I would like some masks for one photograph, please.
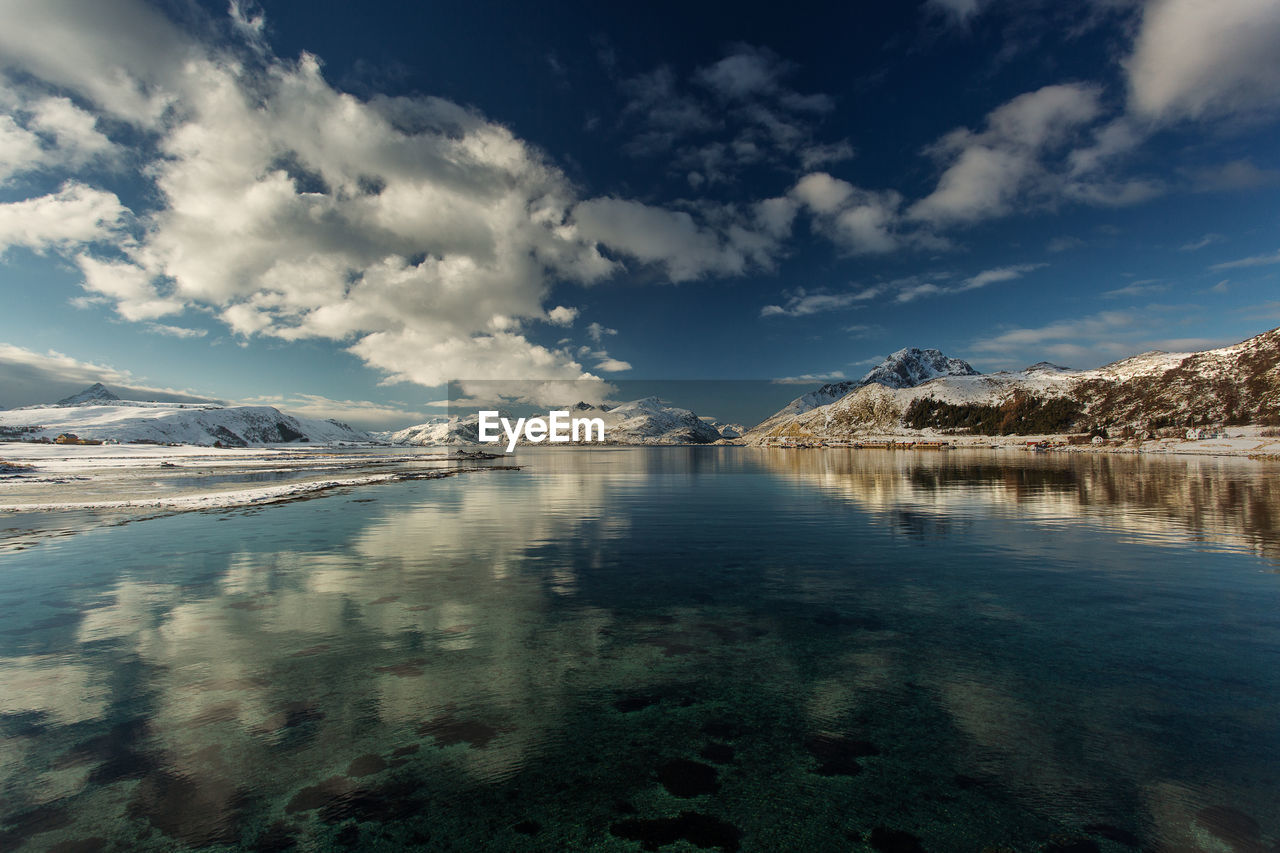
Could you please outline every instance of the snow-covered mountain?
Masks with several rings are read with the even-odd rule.
[[[117,401],[121,399],[101,383],[95,383],[82,391],[58,401],[54,405],[59,407],[83,405],[93,403],[104,403]]]
[[[897,350],[865,374],[858,384],[859,387],[874,384],[896,389],[913,387],[942,376],[965,376],[978,375],[978,371],[961,359],[949,357],[936,349],[919,349],[914,347]]]
[[[963,360],[949,357],[935,349],[904,348],[894,352],[870,370],[859,380],[844,380],[827,384],[793,400],[776,413],[743,434],[757,436],[769,434],[794,420],[800,415],[831,404],[862,388],[873,385],[897,389],[913,387],[921,383],[943,376],[975,376],[979,373]]]
[[[724,437],[716,427],[704,421],[691,411],[668,405],[654,396],[611,407],[580,402],[558,408],[569,411],[571,418],[599,418],[605,422],[607,444],[700,444],[715,442]],[[446,419],[414,426],[399,431],[376,434],[378,438],[394,444],[410,444],[426,446],[476,444],[478,437],[478,415],[474,413],[457,420],[452,424]],[[506,412],[500,412],[500,417],[514,418]]]
[[[736,423],[723,423],[717,420],[703,418],[703,420],[719,432],[722,439],[730,440],[737,439],[746,433],[747,429],[744,425]]]
[[[579,416],[600,417],[605,421],[607,442],[625,444],[701,444],[715,442],[722,438],[719,431],[689,410],[668,405],[656,397],[648,397],[619,405],[609,410],[596,410]]]
[[[229,447],[294,442],[326,443],[370,441],[369,435],[338,421],[288,415],[270,406],[245,406],[227,407],[210,404],[166,403],[121,400],[103,385],[97,384],[56,404],[0,411],[0,430],[5,436],[26,439],[54,438],[63,433],[72,433],[83,439],[115,440],[124,443],[138,441],[208,445],[218,442]]]
[[[376,439],[393,445],[404,446],[433,446],[445,444],[448,436],[448,417],[442,416],[423,423],[397,430],[380,431],[369,433]]]
[[[885,362],[902,354],[927,353],[924,359],[909,358],[907,372],[873,370],[867,376],[915,378],[917,365],[933,369],[941,365],[950,373],[901,387],[890,381],[859,384],[834,401],[816,407],[800,405],[806,398],[798,398],[744,436],[750,443],[767,443],[785,435],[842,438],[864,433],[906,432],[901,419],[913,401],[926,398],[956,406],[989,406],[1005,404],[1019,393],[1041,400],[1068,399],[1078,407],[1077,430],[1127,426],[1150,429],[1205,424],[1248,423],[1280,423],[1280,328],[1232,346],[1198,353],[1147,352],[1094,369],[1076,371],[1043,361],[1021,371],[981,375],[960,359],[948,359],[935,351],[901,350]],[[813,394],[820,396],[840,386],[826,386]]]
[[[470,445],[478,443],[479,423],[478,412],[464,416],[441,416],[424,423],[412,426],[396,431],[385,431],[371,434],[377,439],[399,446],[447,446]],[[499,416],[514,420],[509,412],[499,410]]]

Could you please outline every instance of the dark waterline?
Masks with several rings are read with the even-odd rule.
[[[490,850],[923,850],[1269,850],[1280,842],[1280,493],[1272,467],[1238,461],[1042,455],[678,448],[519,454],[526,470],[378,487],[265,509],[171,516],[46,542],[0,561],[0,850]]]

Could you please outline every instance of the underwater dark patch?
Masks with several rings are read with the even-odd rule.
[[[431,736],[439,746],[447,746],[465,743],[476,748],[485,748],[499,733],[499,729],[477,720],[461,719],[449,714],[422,723],[417,730],[420,735]]]
[[[709,815],[692,812],[683,812],[676,818],[632,819],[613,824],[609,831],[617,837],[638,841],[645,850],[655,851],[662,846],[683,840],[703,849],[718,848],[729,853],[734,853],[740,849],[742,832],[738,827]]]
[[[906,831],[877,826],[871,831],[868,842],[872,848],[883,853],[924,853],[925,849],[918,837]]]
[[[868,741],[853,739],[837,734],[820,733],[807,738],[804,746],[819,763],[816,772],[827,777],[837,775],[852,776],[861,773],[863,769],[857,759],[864,757],[878,755],[880,750]]]
[[[714,793],[719,790],[718,774],[715,768],[703,763],[685,759],[675,759],[664,764],[658,771],[658,779],[667,791],[676,797],[686,798]]]

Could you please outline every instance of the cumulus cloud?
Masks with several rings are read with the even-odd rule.
[[[9,113],[0,116],[0,184],[20,174],[39,171],[52,166],[62,171],[75,171],[90,165],[111,165],[120,158],[123,151],[97,128],[97,117],[75,105],[69,98],[36,96],[20,97],[16,89],[0,89],[0,107]]]
[[[73,99],[30,93],[0,130],[0,150],[15,163],[30,163],[24,133],[44,133],[66,168],[114,150],[99,129],[101,115],[132,125],[154,139],[154,157],[135,175],[150,182],[156,206],[131,216],[114,195],[76,183],[51,196],[0,206],[0,244],[62,249],[75,256],[91,300],[107,301],[126,320],[150,322],[195,307],[210,311],[240,336],[336,340],[392,380],[437,385],[452,377],[512,377],[535,371],[552,379],[589,375],[568,350],[535,345],[521,330],[530,319],[569,326],[577,309],[543,306],[552,280],[592,285],[628,266],[652,267],[674,282],[772,268],[798,207],[789,197],[737,205],[690,204],[675,210],[620,198],[581,199],[562,172],[508,129],[471,110],[438,98],[356,97],[331,86],[314,56],[280,59],[265,45],[263,18],[243,4],[233,4],[227,27],[239,40],[217,47],[182,30],[147,4],[122,0],[106,15],[98,4],[81,16],[60,0],[45,4],[9,0],[17,26],[0,35],[0,63],[25,75],[32,93],[43,87],[71,93]],[[669,72],[631,83],[653,127],[679,133],[706,126],[705,118],[675,97]],[[766,91],[795,111],[822,107],[775,82],[747,85],[742,63],[731,63],[706,78],[745,96]],[[754,54],[775,79],[784,66],[762,54]],[[83,245],[115,236],[111,253]],[[839,145],[821,156],[841,157]]]
[[[572,307],[558,306],[547,312],[547,321],[553,325],[562,326],[571,326],[579,314],[579,309]]]
[[[916,236],[900,233],[902,196],[891,190],[876,192],[859,188],[822,171],[804,176],[791,191],[791,196],[811,213],[817,230],[850,254],[880,254],[893,251],[914,240]]]
[[[103,383],[124,399],[188,402],[219,402],[206,396],[201,396],[193,392],[147,385],[131,373],[107,365],[83,361],[56,351],[39,352],[10,344],[0,344],[0,407],[14,407],[50,403],[78,392],[97,382]]]
[[[56,192],[43,196],[0,205],[0,254],[11,247],[19,246],[42,252],[52,248],[64,249],[81,244],[105,240],[119,233],[125,222],[127,211],[115,194],[74,182],[67,182]]]
[[[1052,174],[1046,159],[1061,150],[1081,128],[1093,121],[1099,114],[1098,90],[1090,85],[1067,84],[1049,86],[1017,97],[988,114],[985,129],[977,133],[966,128],[951,131],[927,151],[946,166],[933,193],[913,204],[907,213],[914,219],[943,224],[963,224],[1009,213],[1024,196],[1045,193]]]
[[[702,223],[687,211],[669,209],[620,198],[598,198],[580,202],[572,210],[572,225],[583,239],[602,244],[641,263],[660,266],[670,280],[676,282],[694,280],[711,275],[739,275],[752,268],[771,268],[781,240],[789,234],[790,222],[784,201],[774,199],[757,204],[749,218],[742,216],[733,208],[704,208]]]
[[[573,379],[587,374],[566,352],[536,345],[519,333],[522,317],[566,325],[577,316],[573,308],[543,308],[551,277],[590,285],[620,268],[602,252],[598,241],[615,236],[614,252],[665,266],[677,278],[735,272],[766,258],[773,238],[764,226],[712,229],[684,213],[643,209],[640,234],[612,234],[583,207],[580,224],[570,217],[578,198],[562,173],[504,127],[439,98],[356,98],[328,84],[315,57],[282,60],[265,50],[260,19],[235,5],[232,21],[248,42],[215,49],[178,29],[149,5],[126,2],[75,9],[58,3],[10,3],[0,45],[0,63],[70,92],[93,110],[154,134],[158,156],[139,174],[151,180],[160,204],[138,214],[140,240],[121,233],[129,213],[113,194],[71,182],[54,194],[0,206],[0,245],[74,250],[88,291],[130,321],[152,321],[194,306],[206,307],[240,335],[337,340],[392,379],[437,384],[455,375],[521,375],[528,369]],[[68,100],[42,96],[20,104],[0,129],[0,150],[10,168],[32,167],[37,146],[21,134],[44,134],[44,153],[66,169],[113,151],[93,115]],[[664,254],[644,228],[685,238]],[[114,236],[116,252],[102,257],[83,245]]]
[[[1152,0],[1145,5],[1132,54],[1124,61],[1128,77],[1130,109],[1139,115],[1158,121],[1209,118],[1280,107],[1280,38],[1280,5],[1266,0]]]

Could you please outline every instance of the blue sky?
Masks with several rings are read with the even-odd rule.
[[[1186,351],[1234,342],[1280,324],[1280,146],[1280,3],[1275,0],[1078,0],[930,0],[916,4],[598,4],[243,2],[0,0],[0,250],[0,406],[34,403],[96,379],[131,388],[176,390],[395,427],[436,414],[449,378],[658,379],[853,377],[901,346],[937,347],[990,372],[1046,359],[1081,369],[1152,348]]]

